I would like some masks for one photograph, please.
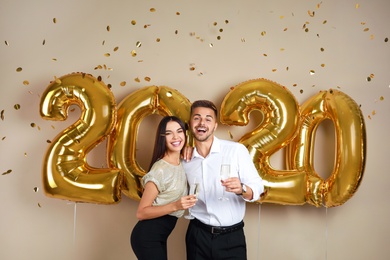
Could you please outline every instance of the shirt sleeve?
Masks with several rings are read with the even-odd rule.
[[[252,189],[253,193],[253,197],[252,200],[244,200],[251,202],[257,201],[260,197],[260,196],[264,191],[264,186],[263,181],[258,172],[251,158],[247,149],[244,145],[239,143],[238,148],[239,157],[238,155],[239,174],[241,182]]]
[[[165,190],[163,179],[161,178],[162,176],[162,170],[158,169],[157,170],[151,169],[151,171],[146,174],[142,179],[142,184],[144,188],[147,182],[153,182],[156,186],[159,192],[161,192]]]

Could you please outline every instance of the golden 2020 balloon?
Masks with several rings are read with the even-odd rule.
[[[66,120],[68,116],[68,107],[73,104],[78,105],[81,109],[81,117],[53,139],[45,155],[43,167],[43,184],[46,195],[56,198],[79,202],[83,202],[109,204],[116,203],[121,200],[121,190],[122,174],[117,168],[96,168],[89,165],[86,160],[88,152],[105,139],[113,130],[116,120],[116,106],[114,98],[109,88],[102,82],[91,76],[84,73],[73,73],[61,77],[52,82],[43,93],[40,103],[40,114],[44,119],[53,120]]]

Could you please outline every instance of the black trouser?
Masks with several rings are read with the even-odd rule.
[[[172,231],[175,226],[177,221],[177,217],[166,215],[161,217],[153,219],[140,221],[136,224],[132,231],[130,240],[132,248],[135,254],[139,260],[167,260],[167,241],[168,237]]]
[[[199,220],[191,220],[186,233],[186,240],[187,260],[228,260],[247,260],[245,235],[242,227],[231,232],[218,234],[213,234],[208,230],[206,230],[203,226],[199,224]]]

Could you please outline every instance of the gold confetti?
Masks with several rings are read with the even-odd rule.
[[[56,18],[53,18],[53,23],[56,24],[57,20]]]
[[[110,53],[105,53],[104,56],[109,57],[110,57]]]
[[[300,91],[301,95],[303,92],[302,88]]]
[[[265,36],[266,35],[266,31],[262,31],[261,34],[261,36]]]
[[[284,16],[282,15],[281,14],[280,19],[284,19]]]
[[[386,37],[384,40],[384,42],[388,42],[388,38]]]
[[[221,38],[221,36],[217,36],[217,40],[220,40]]]
[[[30,126],[34,128],[36,125],[35,123],[31,123]]]
[[[180,15],[180,12],[176,12],[176,15]]]
[[[146,24],[145,23],[144,28],[147,28],[152,25],[150,24]]]
[[[276,69],[272,69],[272,72],[276,72],[278,70]]]
[[[309,9],[308,12],[308,13],[310,17],[314,17],[315,13],[314,10],[312,13]]]
[[[29,86],[29,81],[28,80],[24,80],[23,83],[23,85],[27,86],[28,84]]]
[[[321,67],[325,67],[325,64],[323,63],[322,62]]]
[[[324,48],[320,48],[321,52],[324,52]]]
[[[132,25],[136,25],[137,21],[136,23],[136,20],[132,20],[131,23]]]
[[[39,190],[39,188],[37,187],[35,187],[33,188],[34,192],[38,192]]]
[[[325,20],[324,19],[323,24],[326,24],[327,22],[327,20]]]
[[[175,30],[175,34],[178,34],[178,30]]]
[[[5,45],[9,46],[9,44],[6,40],[5,43]]]
[[[7,171],[2,173],[2,175],[6,175],[11,173],[13,171],[10,169],[8,170]]]
[[[45,38],[42,43],[42,45],[45,45]]]
[[[149,77],[145,77],[144,80],[148,82],[152,81],[151,80],[151,78]]]
[[[160,42],[160,38],[158,38],[157,37],[156,42]]]
[[[103,40],[102,45],[105,45],[105,40]]]
[[[195,69],[195,67],[190,67],[190,71],[194,71]]]
[[[110,28],[109,24],[106,28],[106,29],[109,33],[110,30]]]
[[[225,24],[228,24],[229,22],[229,20],[225,20]]]
[[[20,108],[20,104],[15,104],[14,106],[15,110],[19,110]]]
[[[120,48],[118,47],[116,47],[112,50],[115,52]]]
[[[56,58],[52,58],[52,61],[57,61],[57,59]]]
[[[150,8],[150,12],[155,12],[157,10],[154,8]]]
[[[55,76],[54,75],[55,81],[57,84],[61,84],[62,83],[60,79]]]
[[[131,53],[131,54],[134,58],[137,54],[135,50],[132,50]]]
[[[365,79],[369,82],[372,80],[370,79],[372,78],[368,77]]]
[[[372,34],[370,36],[371,41],[372,40],[376,37]]]
[[[368,117],[371,121],[371,116],[369,115],[368,116]]]
[[[231,132],[229,130],[228,132],[231,140],[232,138],[233,140],[233,136]]]
[[[282,31],[287,31],[288,29],[289,28],[284,28],[284,30]]]
[[[38,202],[38,207],[41,208],[41,204],[39,203]]]
[[[138,77],[134,79],[134,81],[139,83],[140,81],[140,79]]]
[[[4,120],[4,110],[2,110],[0,114],[1,120]]]
[[[384,99],[384,97],[382,95],[380,98],[380,101],[383,101]]]
[[[126,85],[126,81],[122,81],[120,84],[121,87],[122,85],[122,87]]]
[[[16,70],[17,72],[21,72],[22,70],[21,66],[20,68],[19,66]]]
[[[139,48],[142,46],[142,43],[139,41],[136,42],[136,47]]]
[[[356,4],[355,7],[357,10],[359,8],[359,4]]]
[[[7,137],[5,136],[1,139],[3,140]]]
[[[263,55],[264,57],[268,57],[268,55],[264,53]]]
[[[211,43],[210,42],[209,47],[213,47],[213,43]]]
[[[314,70],[310,70],[310,75],[314,75],[315,73],[315,71]]]
[[[374,109],[371,114],[374,115],[376,115],[376,111]]]
[[[366,32],[369,31],[369,28],[366,28],[362,31]]]
[[[296,87],[297,86],[296,82],[294,85],[293,83],[293,87]]]
[[[46,140],[47,143],[51,143],[51,140]]]

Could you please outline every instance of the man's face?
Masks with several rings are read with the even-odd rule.
[[[195,139],[200,142],[204,142],[211,139],[217,127],[217,120],[214,112],[212,109],[203,107],[198,107],[193,109],[190,122],[191,129],[193,133]]]

